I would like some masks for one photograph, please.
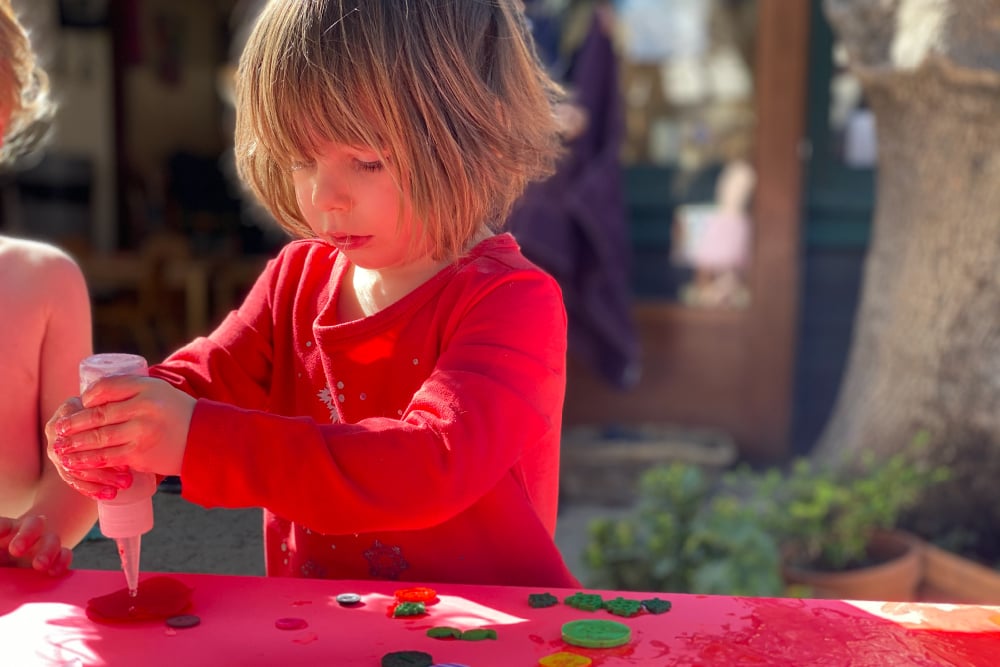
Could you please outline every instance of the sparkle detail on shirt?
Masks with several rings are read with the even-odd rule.
[[[335,423],[339,421],[337,410],[333,398],[332,392],[328,386],[317,392],[318,398],[322,401],[329,411],[330,419],[331,423]]]
[[[308,560],[300,566],[300,570],[301,576],[308,578],[326,578],[327,574],[326,568],[313,560]]]

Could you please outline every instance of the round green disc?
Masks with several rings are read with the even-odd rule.
[[[621,646],[629,642],[631,638],[631,630],[628,626],[618,622],[605,620],[587,620],[569,621],[562,626],[562,639],[572,645],[589,648],[607,648]]]

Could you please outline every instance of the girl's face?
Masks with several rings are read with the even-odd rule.
[[[356,266],[373,270],[400,268],[426,257],[429,251],[414,251],[411,239],[416,230],[407,199],[401,200],[396,184],[379,153],[370,148],[350,146],[331,142],[318,147],[315,156],[308,161],[293,164],[292,177],[298,206],[305,221],[317,237],[335,246]]]

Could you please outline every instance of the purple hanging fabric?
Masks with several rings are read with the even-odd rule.
[[[586,111],[588,121],[584,131],[572,140],[556,174],[545,181],[530,185],[507,223],[526,256],[551,274],[561,285],[568,312],[570,354],[584,362],[614,387],[628,389],[639,381],[639,341],[633,317],[630,281],[631,249],[624,199],[622,172],[619,154],[624,134],[624,121],[616,57],[611,40],[594,15],[587,37],[576,54],[566,83],[573,93],[574,101]]]

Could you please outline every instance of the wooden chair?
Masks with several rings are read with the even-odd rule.
[[[191,250],[186,238],[175,234],[157,234],[149,238],[138,251],[88,257],[81,262],[91,290],[96,351],[133,351],[151,360],[159,360],[169,351],[184,341],[186,317],[184,297],[169,277],[179,266],[182,273],[185,263],[191,259]]]

